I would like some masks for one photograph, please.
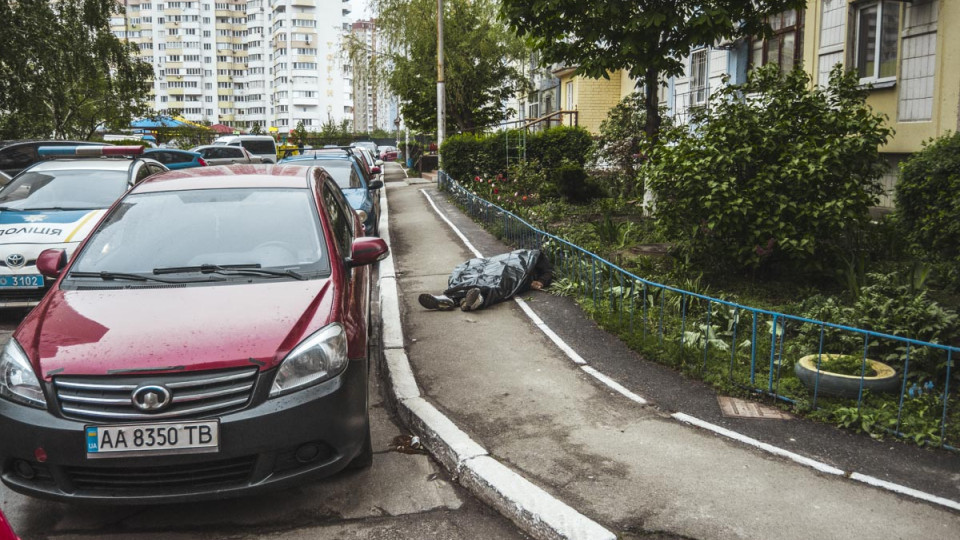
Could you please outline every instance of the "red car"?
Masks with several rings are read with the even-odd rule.
[[[363,226],[332,178],[320,167],[240,165],[176,170],[151,177],[128,192],[109,211],[69,263],[62,249],[41,252],[37,268],[59,280],[15,332],[0,356],[0,456],[3,483],[18,492],[57,500],[144,503],[224,498],[293,485],[355,467],[368,466],[372,459],[367,401],[370,266],[388,254],[382,239],[362,237]]]
[[[385,147],[381,147],[380,152],[380,159],[385,162],[392,161],[396,161],[398,158],[398,148],[390,146]]]

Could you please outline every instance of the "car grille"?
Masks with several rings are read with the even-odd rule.
[[[0,301],[38,301],[42,299],[49,287],[45,287],[41,289],[23,289],[19,290],[13,289],[7,289],[0,291]]]
[[[204,487],[245,483],[249,481],[256,462],[256,456],[246,456],[225,460],[165,466],[139,467],[66,467],[65,471],[76,489],[94,489],[127,490],[131,492],[152,492],[159,488]]]
[[[258,371],[255,367],[236,370],[211,372],[124,376],[60,376],[53,379],[62,414],[66,417],[83,420],[122,421],[164,419],[199,418],[241,409],[249,403],[255,384]],[[143,385],[162,386],[169,390],[171,397],[170,404],[155,412],[145,412],[135,406],[132,397],[133,391]]]

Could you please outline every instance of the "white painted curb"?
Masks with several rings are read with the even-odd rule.
[[[410,429],[419,435],[424,445],[439,462],[453,475],[456,480],[476,497],[493,507],[532,537],[542,540],[616,540],[616,535],[557,499],[491,457],[485,449],[474,441],[439,410],[422,397],[405,351],[400,315],[398,290],[392,251],[388,258],[380,262],[380,308],[382,320],[382,336],[389,392],[394,400],[401,418]],[[382,238],[390,245],[386,186],[381,194],[381,212],[379,226]]]

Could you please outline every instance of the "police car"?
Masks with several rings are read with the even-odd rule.
[[[43,277],[36,269],[36,260],[41,251],[50,248],[64,248],[68,257],[93,228],[108,208],[132,186],[152,175],[169,169],[155,160],[138,157],[143,151],[143,146],[60,146],[39,148],[40,156],[53,159],[39,162],[24,170],[0,190],[0,308],[32,307],[37,304],[53,281]]]

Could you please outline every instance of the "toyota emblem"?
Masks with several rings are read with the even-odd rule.
[[[11,268],[19,268],[23,267],[26,261],[25,257],[21,254],[12,254],[8,256],[7,255],[6,260],[7,266]]]
[[[141,386],[134,390],[131,397],[132,402],[138,409],[148,412],[155,412],[161,410],[169,405],[171,401],[171,394],[169,390],[163,386],[149,385]]]

